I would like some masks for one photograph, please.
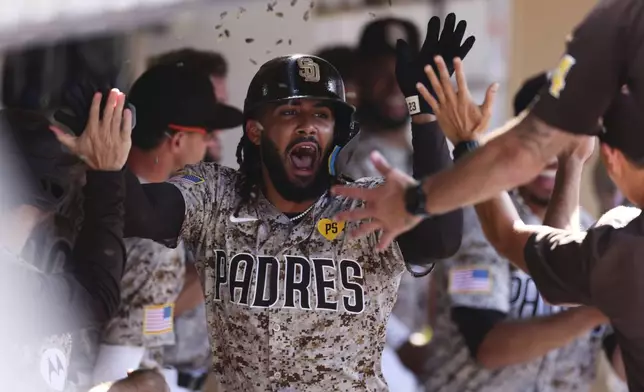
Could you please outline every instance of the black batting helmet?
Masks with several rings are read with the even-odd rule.
[[[251,81],[244,105],[244,116],[246,121],[257,108],[269,103],[276,103],[296,99],[311,99],[327,101],[333,104],[336,121],[334,140],[334,149],[329,159],[329,172],[335,176],[334,161],[339,151],[358,131],[358,125],[353,118],[355,108],[346,102],[344,83],[338,71],[327,61],[317,56],[298,54],[274,58],[262,65]]]
[[[1,186],[2,190],[3,208],[9,208],[24,204],[32,205],[47,211],[59,211],[68,204],[74,197],[74,193],[77,189],[80,176],[83,172],[83,164],[77,157],[65,151],[54,135],[49,129],[50,123],[46,117],[37,112],[17,109],[5,109],[0,111],[0,142],[3,147],[0,170],[4,182]]]

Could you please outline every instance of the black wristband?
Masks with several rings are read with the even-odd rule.
[[[415,216],[419,216],[425,218],[430,217],[430,214],[426,211],[425,207],[426,197],[424,190],[422,186],[422,181],[417,184],[406,189],[405,194],[405,205],[407,212]]]
[[[478,141],[472,140],[468,141],[462,141],[458,143],[455,147],[453,151],[453,161],[455,162],[472,151],[479,147]]]

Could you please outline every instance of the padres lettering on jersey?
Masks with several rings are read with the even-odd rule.
[[[248,253],[237,254],[228,259],[224,250],[216,250],[215,254],[216,276],[215,301],[221,301],[225,296],[222,292],[224,285],[228,287],[228,300],[234,303],[261,308],[279,307],[309,310],[329,310],[334,311],[343,310],[350,313],[361,313],[364,309],[364,289],[356,279],[364,279],[362,268],[358,263],[352,260],[344,259],[337,263],[334,259],[322,258],[308,258],[300,256],[285,255],[282,262],[273,256],[255,256]],[[333,298],[338,295],[339,284],[348,294],[341,294],[341,302]],[[285,280],[280,284],[280,269],[283,264],[285,271]],[[339,276],[340,280],[329,279],[329,275]],[[278,303],[278,298],[284,298],[283,303]]]
[[[511,284],[510,307],[513,318],[519,319],[550,315],[562,311],[561,306],[553,306],[545,303],[538,290],[535,283],[531,277],[519,270],[513,269],[511,273]]]
[[[181,190],[186,208],[180,239],[193,251],[205,294],[207,317],[211,339],[213,368],[222,389],[233,392],[298,391],[387,391],[380,365],[387,319],[393,306],[404,263],[397,244],[382,253],[375,252],[376,236],[354,239],[344,235],[353,228],[331,218],[341,211],[356,207],[356,202],[327,194],[322,195],[303,218],[294,222],[280,212],[260,194],[257,199],[240,206],[237,171],[213,164],[199,164],[186,169],[187,173],[169,181]],[[355,186],[372,187],[380,183],[377,179],[362,179]]]

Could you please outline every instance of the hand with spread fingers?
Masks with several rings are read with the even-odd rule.
[[[83,160],[91,169],[101,171],[118,171],[124,167],[131,147],[132,115],[130,109],[124,109],[126,95],[113,88],[110,92],[101,119],[100,110],[102,94],[96,93],[93,98],[86,127],[80,136],[71,135],[54,126],[51,127],[58,140]]]
[[[435,98],[422,83],[418,83],[416,87],[425,100],[431,107],[445,136],[455,145],[463,141],[477,140],[487,128],[492,115],[492,109],[496,93],[498,89],[498,84],[494,83],[487,89],[485,99],[482,105],[478,105],[473,101],[468,88],[463,68],[462,62],[459,58],[453,59],[458,91],[455,91],[450,81],[449,71],[443,59],[438,55],[435,60],[440,77],[436,75],[432,66],[426,66],[425,71],[437,98]]]
[[[337,215],[334,219],[338,221],[360,221],[367,220],[358,229],[350,234],[354,238],[363,236],[382,229],[382,233],[376,250],[385,250],[401,234],[409,230],[422,221],[424,217],[414,216],[408,212],[405,205],[404,196],[408,188],[416,186],[418,182],[402,171],[392,168],[382,155],[376,151],[371,154],[371,161],[386,181],[383,184],[375,188],[370,189],[347,186],[336,186],[332,188],[332,194],[366,202],[365,207],[343,212]]]

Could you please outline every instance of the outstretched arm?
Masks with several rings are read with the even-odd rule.
[[[460,208],[449,213],[425,220],[416,227],[397,238],[397,242],[407,262],[411,264],[426,265],[437,259],[442,259],[450,257],[456,253],[460,246],[463,230],[463,213]],[[448,168],[452,166],[452,161],[445,137],[434,117],[430,115],[420,115],[414,117],[412,121],[413,169],[414,178],[422,178]]]
[[[503,128],[495,132],[494,137],[484,141],[485,145],[449,169],[427,178],[423,181],[423,188],[427,196],[426,209],[433,214],[441,214],[464,205],[472,205],[487,200],[503,191],[517,187],[543,170],[547,164],[570,144],[574,136],[549,126],[535,116],[530,114],[517,121],[512,121]]]

